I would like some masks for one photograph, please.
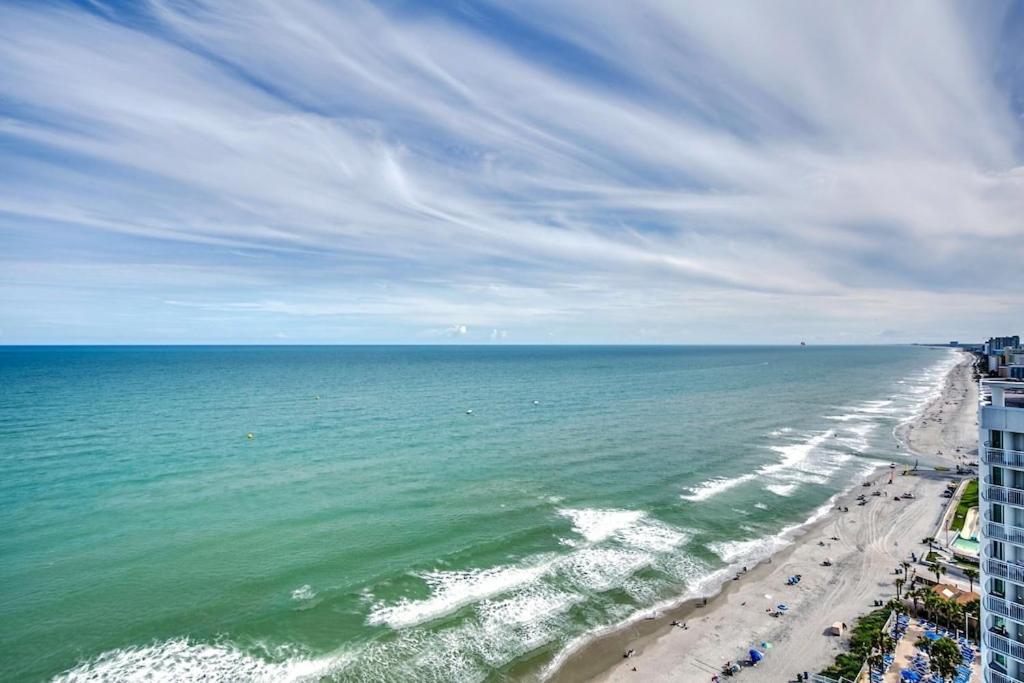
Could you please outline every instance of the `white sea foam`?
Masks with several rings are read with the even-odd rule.
[[[420,600],[404,599],[393,605],[376,604],[368,618],[368,623],[389,626],[396,629],[408,627],[436,619],[456,611],[466,605],[507,592],[535,581],[551,569],[552,563],[551,559],[531,566],[499,566],[486,569],[474,569],[462,571],[440,571],[428,572],[420,575],[431,589],[430,597]]]
[[[862,437],[866,436],[876,429],[877,425],[878,424],[869,422],[869,423],[858,424],[845,427],[844,429],[857,435]]]
[[[685,553],[670,553],[658,557],[653,565],[659,570],[688,586],[705,575],[708,569],[706,565]]]
[[[344,671],[344,680],[365,683],[384,681],[406,681],[413,680],[482,682],[486,676],[473,655],[474,648],[481,638],[464,626],[435,632],[422,629],[413,629],[402,631],[394,638],[372,642],[358,652],[359,667]]]
[[[854,408],[855,412],[871,415],[884,415],[899,412],[898,408],[892,406],[893,400],[874,400],[872,401],[865,401]]]
[[[316,595],[316,593],[308,583],[291,592],[291,599],[298,601],[303,601],[313,599]]]
[[[563,614],[572,606],[584,600],[584,595],[564,591],[539,583],[502,600],[486,600],[477,605],[478,619],[465,627],[474,650],[492,667],[498,667],[556,638],[561,624]]]
[[[724,561],[733,565],[754,563],[771,555],[792,543],[795,537],[805,528],[823,518],[832,508],[837,495],[834,495],[824,504],[815,510],[807,519],[802,522],[786,527],[774,535],[744,540],[720,542],[709,544],[709,548],[714,552]]]
[[[603,592],[621,585],[625,580],[644,567],[650,564],[653,558],[649,553],[631,549],[589,547],[572,554],[560,564],[560,571],[576,586],[587,591]]]
[[[863,452],[869,449],[870,443],[867,437],[875,430],[878,425],[876,422],[863,422],[844,426],[841,435],[837,435],[836,440],[843,445],[857,452]]]
[[[770,446],[772,450],[782,455],[781,461],[763,466],[757,471],[763,475],[777,473],[786,470],[796,468],[807,463],[808,458],[818,446],[834,435],[834,431],[829,430],[812,436],[803,442],[784,446]]]
[[[248,654],[232,644],[195,643],[182,638],[147,646],[112,650],[54,678],[55,683],[80,683],[100,681],[115,681],[128,683],[157,682],[202,681],[211,683],[244,681],[256,683],[284,681],[315,681],[342,669],[350,658],[339,656],[315,658],[291,657],[281,662],[273,662]]]
[[[620,588],[637,603],[641,605],[653,604],[659,598],[662,585],[658,582],[645,579],[641,580],[634,577],[625,581]]]
[[[760,503],[754,503],[754,507],[762,510],[766,510],[769,508],[766,504],[758,502]]]
[[[779,437],[792,432],[794,428],[790,427],[783,427],[769,432],[769,437]]]
[[[790,496],[798,488],[798,484],[794,483],[788,484],[769,484],[765,486],[765,489],[779,496],[786,497]]]
[[[387,625],[395,629],[407,628],[446,616],[466,606],[538,585],[545,576],[556,573],[566,576],[572,583],[589,591],[604,591],[618,586],[660,554],[668,553],[686,541],[687,534],[647,515],[644,511],[613,509],[564,509],[558,513],[572,520],[574,529],[588,543],[562,542],[575,549],[567,555],[534,557],[520,565],[458,571],[434,571],[419,574],[431,591],[429,597],[417,600],[403,599],[393,604],[376,603],[367,618],[370,624]]]
[[[499,627],[504,624],[520,624],[536,622],[562,612],[583,600],[583,596],[559,590],[540,584],[505,599],[482,601],[476,608],[482,623],[489,628]]]
[[[689,488],[690,493],[679,496],[684,500],[695,501],[704,501],[720,493],[756,478],[754,474],[747,474],[745,475],[729,478],[720,477],[711,479]]]
[[[659,521],[650,519],[645,517],[640,523],[621,529],[616,533],[615,538],[625,544],[637,548],[657,553],[665,553],[670,551],[685,542],[688,536],[683,532]]]
[[[634,525],[645,515],[643,511],[615,509],[586,509],[564,509],[557,511],[560,515],[570,518],[573,524],[573,530],[591,543],[603,541],[622,529]]]

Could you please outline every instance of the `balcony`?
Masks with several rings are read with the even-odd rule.
[[[985,609],[992,613],[1000,615],[1019,622],[1024,622],[1024,605],[1006,601],[993,595],[985,595]]]
[[[984,561],[984,568],[986,573],[991,576],[1008,580],[1017,583],[1024,584],[1024,567],[987,557]]]
[[[990,405],[981,406],[980,425],[983,429],[1019,432],[1024,432],[1024,410],[1015,404],[1011,407]]]
[[[995,502],[1008,504],[1020,507],[1024,507],[1024,490],[1017,489],[991,484],[989,477],[985,477],[982,489],[982,498],[988,502]]]
[[[1004,466],[1020,468],[1024,468],[1024,451],[1019,451],[985,446],[981,450],[981,460],[983,464],[988,465]]]
[[[994,522],[986,521],[984,527],[984,532],[987,539],[1003,541],[1011,543],[1024,545],[1024,528],[1019,527],[1012,524],[1002,524]]]
[[[987,683],[1024,683],[1024,679],[1016,678],[1006,673],[1002,673],[990,668],[989,669],[986,674],[986,679]]]
[[[1024,644],[1015,641],[989,631],[985,633],[985,644],[994,651],[1005,654],[1019,661],[1024,662]]]

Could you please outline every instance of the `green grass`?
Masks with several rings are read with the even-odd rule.
[[[979,503],[979,481],[976,479],[970,481],[964,489],[956,509],[950,528],[955,531],[960,531],[963,527],[967,511],[972,507],[978,507]]]
[[[860,618],[851,633],[849,652],[839,654],[836,658],[835,663],[822,671],[821,675],[836,679],[841,677],[853,680],[859,672],[872,648],[872,643],[877,635],[883,628],[891,610],[887,607],[873,611]]]

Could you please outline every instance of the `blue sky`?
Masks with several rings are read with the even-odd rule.
[[[0,2],[0,343],[792,343],[796,342],[872,343],[975,338],[1022,331],[1024,236],[1024,9],[1022,3],[882,2],[398,2],[230,1]]]

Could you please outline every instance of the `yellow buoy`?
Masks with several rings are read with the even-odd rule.
[[[248,432],[247,435],[247,439],[251,440],[254,439],[254,433],[250,432]]]

